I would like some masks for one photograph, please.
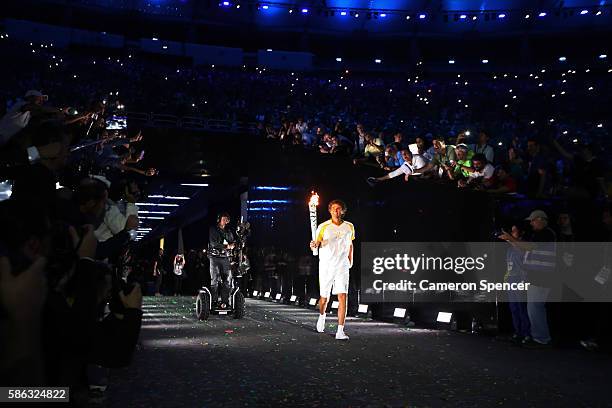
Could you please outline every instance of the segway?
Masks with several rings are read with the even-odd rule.
[[[203,287],[199,292],[197,297],[195,306],[196,310],[196,316],[200,321],[207,320],[211,314],[224,315],[231,315],[236,319],[240,319],[244,317],[245,311],[245,300],[244,296],[241,292],[239,287],[234,287],[230,292],[228,308],[224,309],[217,308],[213,309],[213,303],[211,293],[207,287]]]

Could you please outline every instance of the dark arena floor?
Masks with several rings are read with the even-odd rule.
[[[527,350],[488,337],[445,331],[418,329],[361,318],[347,318],[346,331],[351,337],[347,342],[336,341],[333,336],[336,327],[335,316],[328,317],[325,335],[315,332],[317,313],[313,310],[264,301],[248,299],[246,317],[240,321],[226,316],[213,316],[207,321],[199,322],[194,315],[192,297],[146,297],[144,303],[144,315],[139,348],[131,365],[125,369],[112,371],[104,405],[110,407],[389,407],[583,407],[612,406],[608,383],[612,377],[612,359],[610,355],[569,349]]]

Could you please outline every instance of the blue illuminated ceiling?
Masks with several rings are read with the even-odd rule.
[[[153,18],[187,19],[191,22],[208,26],[279,32],[304,32],[328,35],[342,35],[357,32],[383,36],[396,35],[404,36],[443,35],[451,36],[472,32],[495,35],[503,34],[538,33],[577,31],[582,32],[591,30],[608,31],[612,29],[612,5],[606,0],[543,0],[539,1],[465,0],[288,0],[257,1],[251,0],[82,0],[69,3],[74,7],[96,7],[107,12],[111,10],[136,11]],[[66,0],[55,0],[65,5]]]

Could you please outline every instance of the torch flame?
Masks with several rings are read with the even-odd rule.
[[[313,191],[309,201],[309,206],[318,206],[319,202],[319,197],[317,193]]]

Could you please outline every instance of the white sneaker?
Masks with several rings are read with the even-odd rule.
[[[348,340],[349,338],[348,334],[347,336],[343,331],[338,331],[336,334],[335,338],[338,340]]]
[[[316,328],[317,332],[322,333],[324,332],[325,326],[325,320],[326,316],[324,315],[319,314],[318,320],[317,321]]]

